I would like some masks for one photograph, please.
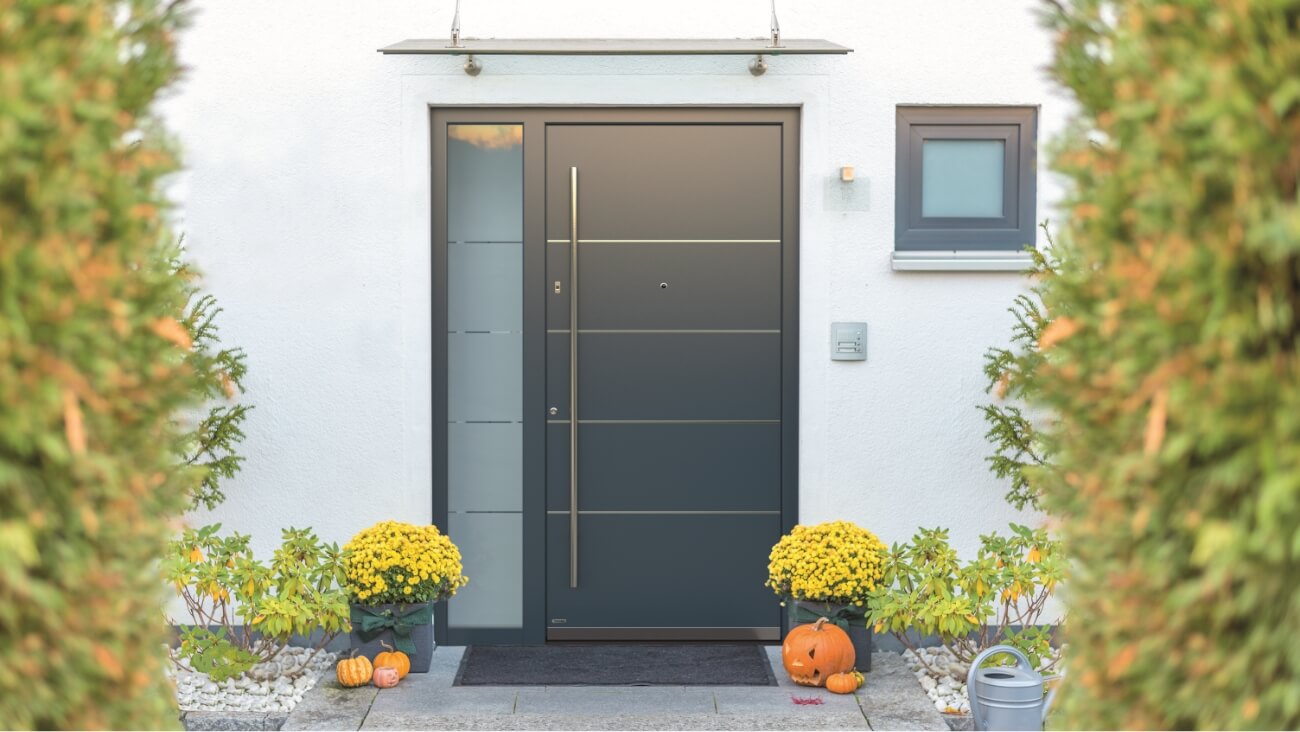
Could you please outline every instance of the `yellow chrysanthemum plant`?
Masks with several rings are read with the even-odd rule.
[[[848,632],[857,652],[857,668],[870,671],[871,625],[866,619],[868,596],[879,588],[884,574],[887,548],[875,534],[848,521],[834,521],[815,525],[798,525],[774,546],[769,556],[769,575],[766,585],[788,602],[791,626],[813,622],[824,616]]]
[[[461,555],[454,543],[435,526],[383,521],[359,532],[344,547],[346,554],[347,591],[352,604],[352,648],[372,659],[388,646],[405,652],[411,659],[411,672],[427,672],[433,647],[432,632],[433,604],[451,597],[469,581],[464,575]]]

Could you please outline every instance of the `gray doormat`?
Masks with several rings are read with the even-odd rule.
[[[563,686],[567,685],[674,686],[768,686],[777,684],[767,654],[761,645],[752,643],[594,643],[588,642],[522,646],[471,646],[466,649],[454,682],[458,686],[510,685]]]

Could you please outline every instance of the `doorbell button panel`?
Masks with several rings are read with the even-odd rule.
[[[831,359],[837,361],[861,361],[866,360],[866,338],[867,324],[859,322],[837,322],[831,324],[831,336],[830,343]]]

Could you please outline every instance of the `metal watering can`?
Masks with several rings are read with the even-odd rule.
[[[1044,698],[1044,684],[1061,676],[1044,677],[1037,673],[1024,653],[1012,646],[998,645],[985,650],[974,659],[968,672],[967,687],[975,729],[982,732],[986,730],[1042,730],[1057,690],[1055,688]],[[1004,653],[1017,657],[1017,666],[979,668],[987,658]]]

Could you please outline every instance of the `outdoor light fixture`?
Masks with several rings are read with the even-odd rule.
[[[782,40],[774,0],[770,0],[769,33],[768,38],[730,39],[478,39],[461,38],[460,1],[456,0],[449,39],[409,39],[378,49],[385,54],[436,55],[467,56],[462,69],[470,76],[478,76],[483,66],[476,56],[492,55],[627,56],[686,55],[741,55],[754,57],[747,67],[754,76],[762,76],[768,69],[767,55],[841,55],[850,53],[852,49],[821,39]]]

